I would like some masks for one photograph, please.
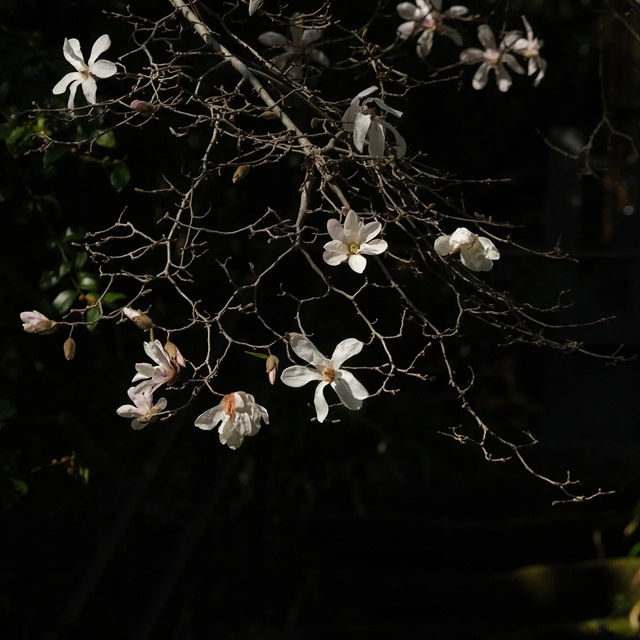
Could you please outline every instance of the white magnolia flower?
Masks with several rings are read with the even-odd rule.
[[[49,319],[41,313],[35,310],[33,311],[25,311],[20,313],[20,318],[23,323],[24,332],[45,334],[52,333],[56,328],[57,323]]]
[[[249,6],[248,11],[250,16],[261,7],[264,1],[265,0],[249,0]]]
[[[282,383],[292,387],[300,387],[312,381],[318,381],[314,396],[314,403],[318,422],[323,422],[328,414],[328,405],[324,397],[324,389],[328,384],[335,390],[342,404],[352,410],[360,410],[363,400],[370,396],[367,391],[351,372],[339,368],[349,358],[359,353],[363,347],[363,343],[355,338],[351,338],[341,341],[336,347],[330,359],[321,354],[309,339],[300,334],[292,334],[290,342],[293,351],[301,358],[312,365],[311,367],[301,366],[291,366],[284,370],[281,375]]]
[[[455,230],[453,234],[438,237],[434,244],[435,251],[441,256],[460,254],[461,263],[473,271],[490,271],[493,267],[493,261],[498,260],[501,256],[491,240],[485,237],[480,237],[463,227]]]
[[[69,87],[70,93],[68,103],[68,108],[73,109],[75,96],[78,86],[82,87],[83,93],[90,104],[96,104],[96,78],[107,78],[113,76],[117,71],[116,64],[107,60],[98,60],[96,59],[112,45],[109,35],[105,34],[97,39],[93,45],[88,63],[85,63],[78,40],[74,38],[70,39],[65,39],[63,47],[63,54],[66,59],[76,70],[65,75],[54,87],[52,91],[54,95],[63,94]]]
[[[315,42],[321,38],[323,33],[323,29],[304,29],[296,24],[296,20],[300,14],[295,13],[290,24],[291,40],[279,33],[271,31],[262,33],[258,38],[261,43],[266,46],[284,48],[284,52],[274,57],[272,61],[275,66],[284,71],[286,75],[296,80],[300,80],[303,76],[304,66],[307,61],[313,61],[325,67],[329,66],[330,62],[327,56],[321,51],[311,46]]]
[[[149,386],[137,385],[139,386],[129,388],[127,392],[134,405],[122,405],[116,411],[119,416],[127,418],[132,418],[131,425],[132,428],[138,430],[157,419],[157,414],[163,411],[167,405],[167,400],[161,397],[155,405],[153,403],[153,389]]]
[[[194,423],[196,427],[205,430],[210,430],[220,423],[218,430],[220,442],[227,445],[234,450],[241,446],[245,437],[254,436],[261,428],[260,420],[269,425],[269,418],[267,410],[255,402],[253,395],[239,391],[225,396],[219,404],[201,414]]]
[[[389,124],[384,117],[384,111],[400,118],[403,113],[388,106],[378,97],[366,98],[378,90],[374,85],[357,94],[342,117],[343,128],[353,134],[353,144],[362,153],[366,141],[368,145],[369,156],[382,157],[385,153],[385,128],[393,133],[396,142],[391,148],[396,158],[402,158],[406,152],[406,143],[395,127]]]
[[[144,342],[144,349],[149,358],[155,362],[155,365],[147,363],[137,363],[135,366],[137,373],[131,382],[139,382],[138,388],[149,388],[153,391],[163,384],[173,382],[177,377],[179,370],[179,366],[177,362],[173,362],[170,356],[165,350],[159,340],[156,339],[152,342]]]
[[[444,20],[458,18],[468,13],[467,6],[455,5],[442,12],[442,0],[416,0],[416,4],[409,2],[403,2],[397,5],[396,9],[401,18],[407,21],[399,26],[397,32],[399,37],[407,39],[415,35],[420,34],[417,41],[416,50],[419,57],[424,58],[429,54],[433,43],[433,37],[436,32],[448,37],[458,46],[462,46],[462,38],[456,30],[444,24]]]
[[[372,222],[364,224],[353,210],[349,210],[343,227],[337,219],[330,219],[327,223],[327,230],[333,239],[325,244],[323,258],[326,263],[332,266],[336,266],[347,261],[353,271],[360,273],[364,272],[367,262],[363,254],[370,255],[379,255],[388,248],[387,242],[381,239],[371,240],[380,233],[382,227],[379,222]]]
[[[480,90],[486,86],[488,79],[489,71],[494,70],[499,91],[504,92],[508,91],[512,83],[511,77],[504,65],[508,66],[517,73],[524,74],[524,70],[513,55],[507,52],[518,39],[520,32],[508,32],[498,48],[493,33],[488,25],[479,25],[478,30],[478,38],[485,49],[471,48],[466,49],[460,53],[460,60],[465,64],[472,64],[481,63],[473,78],[472,83],[473,89]]]
[[[526,30],[527,38],[518,38],[512,46],[512,50],[528,60],[527,76],[532,76],[537,70],[538,73],[534,81],[534,86],[538,86],[545,74],[547,65],[545,60],[540,57],[539,52],[543,45],[543,41],[534,37],[533,31],[525,16],[521,16]]]

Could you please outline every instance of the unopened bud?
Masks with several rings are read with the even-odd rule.
[[[129,307],[124,307],[123,310],[124,315],[125,315],[140,328],[144,330],[149,330],[153,328],[154,324],[150,317],[142,311],[136,310]]]
[[[322,123],[322,119],[315,117],[313,117],[310,122],[311,127],[313,128],[317,128]]]
[[[261,115],[262,118],[268,120],[273,120],[279,118],[278,114],[273,111],[269,110],[265,110]]]
[[[64,355],[67,361],[73,360],[76,354],[76,341],[70,337],[65,340],[63,347]]]
[[[232,179],[232,183],[235,184],[240,181],[244,179],[250,170],[251,166],[247,164],[244,164],[237,167],[233,175]]]
[[[23,323],[23,328],[25,332],[44,334],[52,333],[57,327],[57,323],[49,319],[39,312],[34,310],[30,312],[26,311],[20,313],[20,318]]]
[[[165,351],[169,357],[172,364],[182,368],[186,367],[186,362],[179,349],[174,343],[167,339],[167,340],[164,346]]]
[[[153,114],[156,108],[151,104],[145,101],[136,99],[131,102],[130,107],[133,110],[144,115],[149,116]]]
[[[266,370],[270,384],[273,385],[275,382],[279,360],[276,355],[269,355],[266,361]]]

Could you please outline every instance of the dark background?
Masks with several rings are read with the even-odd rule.
[[[56,242],[68,227],[99,228],[136,197],[129,186],[119,192],[108,183],[114,164],[88,162],[69,153],[59,158],[28,153],[31,121],[23,112],[32,106],[63,106],[49,90],[67,69],[60,51],[63,37],[78,37],[86,49],[104,31],[112,35],[111,60],[127,35],[122,25],[102,14],[96,2],[0,2],[0,123],[0,202],[4,224],[0,414],[0,621],[6,638],[310,638],[469,638],[608,637],[630,633],[623,620],[634,603],[639,535],[633,525],[640,494],[637,361],[611,366],[605,360],[547,352],[531,347],[496,348],[497,337],[481,327],[469,327],[460,341],[460,353],[477,371],[474,399],[489,422],[507,431],[524,425],[542,441],[530,454],[535,467],[560,480],[568,469],[589,494],[601,487],[616,493],[580,504],[551,505],[562,496],[512,463],[486,463],[477,449],[463,447],[440,433],[458,419],[454,402],[436,386],[425,388],[406,383],[400,396],[368,403],[360,414],[339,413],[340,422],[309,423],[309,407],[286,405],[260,371],[246,382],[270,411],[272,423],[235,453],[221,447],[215,434],[194,430],[190,413],[135,433],[115,413],[134,358],[142,358],[138,336],[109,324],[77,335],[78,355],[72,363],[62,359],[62,335],[32,336],[21,331],[18,312],[35,308],[53,316],[52,291],[39,288],[42,273],[57,266]],[[424,101],[404,110],[403,131],[413,147],[429,148],[430,162],[463,178],[509,178],[509,182],[460,187],[468,207],[523,226],[518,237],[539,250],[559,243],[580,261],[548,261],[507,250],[498,266],[505,285],[520,298],[544,304],[559,290],[570,289],[575,306],[556,320],[569,322],[615,316],[610,322],[569,332],[597,353],[610,354],[623,342],[628,357],[637,353],[640,315],[638,163],[631,143],[612,129],[638,140],[640,97],[640,45],[624,24],[637,28],[640,22],[631,2],[477,2],[469,5],[499,27],[503,19],[516,29],[523,11],[543,39],[549,73],[537,89],[520,77],[505,96],[491,82],[482,93],[470,89],[472,69],[463,69],[461,81],[432,85]],[[124,132],[110,160],[126,160],[134,177],[149,176],[172,157],[174,139]],[[424,73],[455,57],[455,48],[438,39]],[[388,35],[399,22],[390,2],[376,28]],[[134,3],[139,14],[164,14],[162,3]],[[422,71],[408,43],[407,64],[416,75]],[[256,14],[246,29],[266,30],[267,21]],[[465,25],[465,43],[475,47],[474,25]],[[605,112],[608,119],[584,150]],[[108,96],[110,82],[103,82],[98,95]],[[345,77],[345,95],[352,94],[352,83]],[[133,153],[149,144],[150,155]]]

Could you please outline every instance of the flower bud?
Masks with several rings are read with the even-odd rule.
[[[279,360],[275,355],[269,355],[266,361],[266,370],[270,384],[273,385],[275,382]]]
[[[261,115],[260,117],[267,120],[273,120],[278,118],[279,117],[277,113],[271,110],[265,110]]]
[[[126,316],[140,328],[144,330],[148,330],[152,328],[154,324],[150,317],[146,314],[138,310],[135,310],[129,307],[124,307],[123,310],[124,315]]]
[[[144,115],[149,116],[153,114],[156,108],[151,104],[145,101],[136,99],[131,102],[130,107],[133,110]]]
[[[179,349],[174,343],[167,339],[167,340],[164,346],[164,349],[173,365],[182,368],[186,367],[186,362]]]
[[[232,179],[232,183],[235,184],[240,181],[244,179],[250,170],[251,166],[247,164],[242,165],[238,166],[233,175]]]
[[[70,337],[65,340],[63,347],[64,354],[67,361],[73,360],[76,354],[76,341]]]
[[[23,323],[23,330],[30,333],[35,333],[46,334],[51,333],[57,328],[57,323],[49,319],[39,312],[34,310],[30,312],[26,311],[20,313],[20,318]]]

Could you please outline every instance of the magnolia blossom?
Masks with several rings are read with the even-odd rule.
[[[261,43],[266,46],[284,48],[284,52],[274,57],[272,61],[275,66],[282,70],[290,77],[296,80],[302,80],[304,65],[307,61],[313,61],[327,68],[330,63],[328,57],[321,51],[311,46],[315,42],[321,38],[323,33],[323,29],[304,29],[296,24],[295,20],[301,14],[295,13],[292,17],[292,21],[290,25],[291,38],[290,40],[280,33],[270,31],[262,33],[258,38]]]
[[[194,423],[196,427],[205,430],[211,430],[220,422],[218,430],[220,442],[227,445],[230,449],[234,450],[241,446],[245,438],[257,434],[261,427],[261,420],[268,424],[269,418],[267,410],[255,402],[253,395],[239,391],[225,396],[219,404],[201,414]]]
[[[485,237],[480,237],[463,227],[455,230],[453,234],[438,237],[434,244],[435,251],[441,256],[460,254],[461,263],[473,271],[490,271],[493,267],[493,261],[498,260],[501,256],[491,240]]]
[[[398,159],[406,154],[406,142],[396,129],[386,121],[383,111],[389,113],[397,117],[401,117],[403,113],[388,106],[378,97],[366,98],[378,90],[374,85],[357,94],[344,114],[342,120],[344,129],[353,135],[354,146],[362,153],[366,141],[368,145],[369,155],[376,157],[384,157],[385,149],[385,128],[393,133],[395,140],[395,145],[391,147],[394,154]]]
[[[140,383],[137,387],[141,389],[149,388],[153,391],[163,384],[173,382],[177,377],[180,366],[177,361],[172,362],[170,355],[166,352],[159,340],[157,339],[152,342],[144,342],[144,349],[149,358],[155,362],[155,365],[147,363],[137,363],[135,366],[137,372],[132,381]],[[183,362],[185,360],[180,356]]]
[[[445,19],[458,18],[468,13],[467,7],[458,5],[453,6],[442,12],[442,0],[416,0],[416,4],[409,2],[403,2],[397,5],[396,9],[401,18],[408,20],[398,27],[397,33],[400,38],[407,39],[415,35],[420,34],[417,41],[416,49],[418,56],[422,58],[428,55],[432,47],[434,33],[439,33],[450,38],[457,46],[462,46],[462,38],[456,30],[444,24]]]
[[[534,86],[538,86],[545,74],[547,65],[545,60],[540,57],[539,52],[543,45],[543,41],[535,38],[531,27],[525,16],[521,16],[526,30],[527,38],[518,38],[512,46],[512,50],[516,53],[528,59],[527,75],[530,76],[537,72],[538,73],[534,81]]]
[[[371,240],[380,233],[382,227],[379,222],[372,222],[364,224],[353,210],[349,210],[343,227],[337,219],[330,219],[327,223],[327,230],[333,239],[325,244],[323,258],[326,263],[332,266],[336,266],[347,261],[353,271],[360,273],[364,272],[367,262],[363,254],[370,255],[379,255],[388,248],[387,242],[381,239]]]
[[[300,334],[292,334],[290,342],[293,351],[301,358],[313,366],[309,367],[296,365],[289,367],[282,372],[281,379],[284,384],[293,387],[300,387],[312,381],[318,381],[314,396],[314,403],[318,422],[323,422],[328,414],[328,404],[324,397],[324,389],[328,384],[335,390],[342,404],[352,410],[360,410],[363,400],[370,396],[367,391],[351,372],[339,368],[349,358],[359,353],[362,349],[364,343],[354,338],[345,339],[337,345],[330,359],[326,358],[309,339]]]
[[[116,411],[119,416],[127,418],[132,418],[131,427],[137,430],[141,429],[151,422],[157,420],[157,414],[163,411],[167,405],[167,400],[161,397],[155,405],[153,403],[153,390],[150,386],[142,387],[142,384],[137,386],[129,388],[127,392],[134,405],[122,405]]]
[[[78,39],[64,39],[63,54],[66,59],[76,70],[65,75],[54,87],[52,91],[54,95],[63,94],[69,87],[70,93],[68,103],[68,108],[73,109],[75,96],[78,86],[81,86],[87,101],[91,104],[96,104],[96,78],[107,78],[113,76],[117,71],[116,64],[107,60],[98,60],[96,59],[112,45],[109,35],[105,34],[97,39],[93,45],[88,62],[85,64]]]
[[[515,73],[523,74],[524,70],[513,55],[507,51],[513,46],[519,36],[519,32],[508,32],[498,48],[493,33],[488,25],[479,25],[478,30],[478,38],[485,49],[471,48],[466,49],[460,53],[460,60],[465,64],[481,63],[473,78],[472,83],[473,89],[480,90],[486,86],[488,79],[489,71],[494,70],[499,91],[504,92],[508,91],[512,83],[511,77],[505,66],[509,66]]]
[[[23,323],[23,330],[29,333],[36,333],[45,334],[52,333],[56,328],[57,323],[49,319],[41,313],[35,310],[33,311],[25,311],[20,313],[20,318]]]

